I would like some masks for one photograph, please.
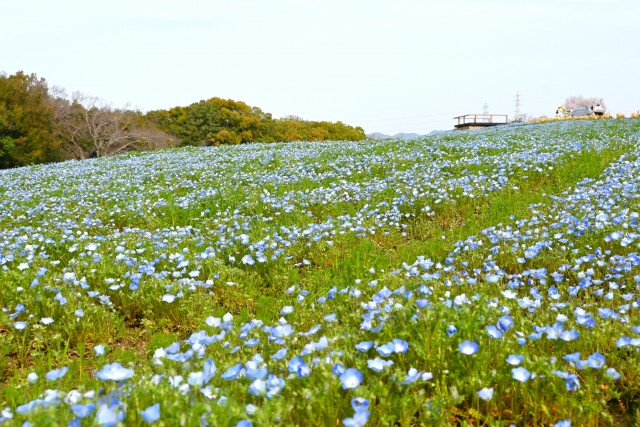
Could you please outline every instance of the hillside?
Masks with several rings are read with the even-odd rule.
[[[496,127],[475,132],[448,132],[411,140],[391,141],[252,144],[215,147],[191,147],[0,170],[0,409],[0,425],[92,423],[103,425],[306,425],[569,425],[637,423],[638,400],[640,248],[640,119],[613,119]]]
[[[76,92],[70,98],[62,88],[50,88],[45,79],[19,72],[8,76],[0,71],[0,169],[74,159],[78,160],[111,156],[133,151],[150,151],[185,146],[231,145],[260,142],[276,142],[342,140],[359,141],[366,139],[363,129],[340,122],[310,121],[294,116],[276,119],[269,113],[240,101],[215,97],[183,106],[143,113],[125,108],[113,108],[105,101]]]

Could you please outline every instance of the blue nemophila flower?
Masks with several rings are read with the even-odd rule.
[[[139,412],[143,420],[144,421],[148,423],[153,423],[159,420],[160,418],[160,407],[159,403],[157,403],[153,405],[148,407],[143,411]]]
[[[447,336],[451,337],[457,333],[457,329],[454,325],[450,325],[446,328],[446,332]]]
[[[340,380],[342,384],[342,388],[346,390],[347,389],[353,389],[357,387],[361,384],[362,380],[362,373],[354,368],[349,368],[340,376]]]
[[[249,404],[245,406],[245,411],[248,416],[253,417],[257,412],[259,408],[255,405],[253,404]]]
[[[277,395],[281,392],[285,385],[284,379],[278,377],[270,373],[266,381],[267,392],[266,394],[269,399]]]
[[[353,417],[344,419],[343,424],[348,427],[363,427],[367,422],[370,414],[371,413],[367,410],[369,406],[369,401],[365,399],[360,397],[355,397],[351,402],[352,407],[355,412]]]
[[[190,372],[188,376],[188,384],[195,387],[199,387],[203,386],[204,382],[204,376],[202,371],[198,371],[194,372]]]
[[[362,352],[366,352],[373,347],[374,343],[371,341],[364,341],[355,345],[355,347],[358,351]]]
[[[565,420],[561,420],[554,424],[553,427],[571,427],[571,419],[567,419]]]
[[[399,383],[405,385],[410,384],[418,380],[427,381],[433,378],[433,376],[431,372],[420,371],[412,367],[408,371],[406,378]]]
[[[498,328],[502,330],[503,331],[508,331],[514,324],[514,322],[511,316],[506,315],[499,318],[497,324]]]
[[[88,416],[95,410],[96,404],[94,403],[91,403],[87,404],[74,404],[70,407],[75,416],[80,419],[86,418]]]
[[[337,319],[337,314],[333,313],[333,314],[328,315],[323,318],[324,321],[329,323],[331,322],[335,322]]]
[[[365,425],[368,421],[370,413],[369,411],[361,411],[357,412],[351,417],[343,419],[343,424],[347,427],[361,427]]]
[[[172,303],[175,301],[176,297],[175,295],[171,294],[164,294],[162,297],[162,301],[168,303]]]
[[[168,354],[175,354],[179,352],[180,350],[181,345],[180,342],[176,341],[177,342],[173,342],[172,344],[165,348],[165,352]]]
[[[608,319],[615,315],[615,313],[612,309],[608,308],[598,308],[598,312],[601,317],[605,319]]]
[[[604,355],[600,354],[599,352],[595,352],[587,358],[587,364],[590,368],[594,369],[598,369],[602,368],[605,364],[606,359]]]
[[[15,325],[13,325],[16,330],[23,330],[27,327],[27,323],[23,321],[18,321],[13,324]]]
[[[20,303],[16,305],[15,312],[9,315],[9,318],[13,319],[20,315],[20,313],[24,312],[26,308],[24,304]]]
[[[503,332],[494,325],[489,325],[485,327],[489,336],[490,337],[496,339],[501,338],[503,334]]]
[[[563,379],[566,379],[569,375],[569,373],[565,371],[553,370],[551,370],[551,373]]]
[[[394,339],[390,342],[393,346],[393,351],[396,353],[406,353],[408,349],[409,345],[407,341],[400,339]]]
[[[406,341],[399,339],[395,339],[383,345],[376,347],[377,352],[383,357],[387,357],[394,353],[405,353],[408,349],[409,345]]]
[[[245,363],[245,376],[251,380],[260,379],[264,378],[268,372],[266,366],[263,362],[262,356],[258,354],[251,360]]]
[[[249,388],[248,392],[253,395],[256,396],[262,396],[262,395],[266,394],[267,386],[265,381],[261,379],[257,379],[252,382],[252,383]]]
[[[38,380],[39,378],[37,374],[38,373],[32,372],[27,375],[27,381],[32,384],[35,384]]]
[[[369,368],[370,369],[376,372],[382,372],[385,368],[390,366],[394,364],[394,362],[392,361],[387,361],[378,357],[374,358],[376,359],[371,359],[367,360],[367,364]]]
[[[522,367],[512,368],[512,378],[523,383],[528,381],[530,379],[531,375],[531,374],[526,368]]]
[[[579,379],[578,379],[577,375],[573,374],[568,374],[565,379],[565,386],[568,391],[575,391],[579,389],[580,387]]]
[[[486,274],[484,277],[486,282],[491,283],[497,283],[500,279],[500,275],[496,274]]]
[[[304,336],[307,337],[311,336],[318,332],[321,328],[321,326],[322,325],[318,324],[308,330],[308,331],[303,333]]]
[[[301,357],[296,356],[288,362],[288,369],[290,373],[294,373],[301,377],[307,377],[310,373],[310,369],[308,365],[304,361]]]
[[[524,356],[520,355],[515,355],[511,354],[506,358],[506,362],[513,366],[517,366],[521,364],[524,358]]]
[[[243,367],[243,363],[239,363],[227,369],[221,376],[222,379],[227,380],[234,380],[241,374]]]
[[[217,368],[213,359],[209,359],[207,360],[206,360],[203,366],[203,383],[206,384],[214,377],[217,371]]]
[[[96,378],[102,381],[123,381],[133,377],[134,373],[133,369],[124,368],[118,361],[113,363],[104,365],[101,370],[96,372]]]
[[[286,315],[291,313],[294,311],[294,307],[292,306],[285,306],[281,309],[280,314],[282,315]]]
[[[172,375],[174,376],[170,376],[167,378],[168,382],[171,386],[172,387],[176,388],[180,387],[181,384],[184,379],[185,378],[181,375]]]
[[[477,343],[472,341],[466,340],[462,342],[461,342],[458,347],[461,354],[468,355],[472,355],[478,352],[479,347]]]
[[[393,352],[394,348],[392,343],[388,343],[383,345],[376,347],[376,350],[381,356],[386,357],[390,356]]]
[[[476,395],[483,400],[491,400],[493,397],[494,393],[494,389],[492,388],[484,388],[476,392]]]
[[[251,339],[244,341],[244,345],[251,348],[251,347],[255,347],[260,341],[260,339],[258,338],[251,338]]]
[[[272,360],[281,360],[285,357],[286,357],[287,352],[287,348],[283,348],[279,350],[274,354],[271,357]]]
[[[631,344],[631,338],[627,336],[623,336],[625,337],[621,337],[616,340],[616,346],[619,348],[625,347]]]
[[[417,301],[416,299],[416,304],[418,307],[418,308],[422,309],[426,308],[430,306],[430,304],[429,300],[425,299],[418,299]]]
[[[108,405],[106,404],[101,404],[98,408],[95,419],[95,422],[99,425],[110,427],[115,427],[121,419],[120,414]]]
[[[280,325],[273,327],[269,329],[270,334],[268,339],[275,342],[280,344],[284,342],[284,338],[289,337],[293,332],[293,327],[289,324],[283,324],[285,325]]]
[[[54,381],[64,377],[68,370],[68,367],[65,366],[58,369],[55,369],[51,370],[45,374],[45,378],[50,381]]]
[[[576,340],[579,336],[579,332],[575,330],[565,330],[567,331],[563,331],[560,335],[560,339],[561,339],[568,342]]]
[[[236,425],[235,427],[252,427],[253,425],[251,421],[247,420],[240,420]]]
[[[574,365],[580,361],[581,353],[579,352],[574,352],[576,353],[572,353],[564,355],[562,358],[566,361],[573,365]]]
[[[352,398],[351,405],[354,411],[358,412],[367,410],[369,406],[369,401],[366,399],[360,397]]]
[[[103,356],[105,353],[105,346],[102,344],[97,344],[93,349],[94,352],[96,356]]]
[[[611,368],[607,368],[606,373],[607,376],[613,380],[616,380],[620,378],[621,376],[614,368],[610,367]]]
[[[342,375],[345,371],[346,370],[345,366],[340,363],[335,363],[332,368],[332,372],[333,374],[338,376]]]

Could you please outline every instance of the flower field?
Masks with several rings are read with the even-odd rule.
[[[0,171],[0,425],[198,425],[205,426],[548,425],[622,425],[640,421],[640,119],[608,119],[497,127],[475,132],[450,132],[412,141],[264,144],[171,150]]]

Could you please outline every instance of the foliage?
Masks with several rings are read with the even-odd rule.
[[[636,423],[640,392],[637,366],[640,361],[639,320],[640,120],[610,119],[502,126],[475,132],[449,132],[411,141],[297,143],[194,147],[0,171],[0,410],[0,421],[10,425],[35,424],[172,425],[569,425],[616,425]]]
[[[14,75],[8,76],[0,73],[0,168],[52,161],[59,159],[57,151],[59,142],[53,136],[52,129],[53,113],[47,102],[48,96],[48,89],[44,79],[39,79],[34,75],[29,75],[19,72]]]
[[[273,119],[270,113],[264,113],[259,107],[251,107],[243,102],[216,98],[212,98],[183,107],[175,107],[168,110],[149,111],[146,116],[161,129],[178,137],[187,145],[232,145],[251,142],[276,142],[342,140],[362,140],[366,138],[363,128],[349,126],[339,122],[335,123],[306,121],[296,117],[289,117],[281,119]]]

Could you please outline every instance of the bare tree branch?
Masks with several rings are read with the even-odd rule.
[[[55,112],[57,127],[56,131],[57,135],[63,142],[63,150],[67,156],[78,159],[109,156],[132,150],[144,150],[173,147],[177,145],[177,140],[153,127],[150,123],[144,121],[138,113],[122,109],[114,109],[102,102],[98,98],[88,97],[77,92],[72,95],[71,100],[67,99],[64,92],[60,91],[58,97],[52,97],[52,105]]]

